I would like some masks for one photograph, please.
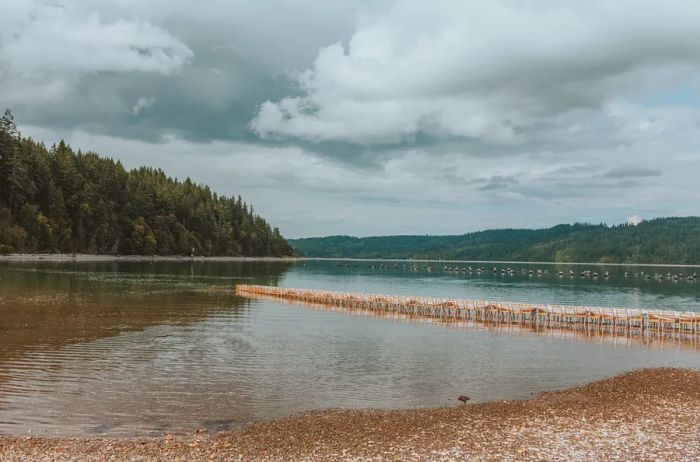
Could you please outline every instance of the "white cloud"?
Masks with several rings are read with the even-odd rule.
[[[155,97],[143,97],[138,99],[138,100],[132,107],[132,113],[137,117],[143,110],[154,106],[157,101]]]
[[[612,157],[628,158],[634,154],[653,168],[668,163],[678,167],[672,173],[674,188],[668,188],[662,177],[644,178],[644,183],[605,177],[610,168],[609,153],[588,149],[569,161],[562,161],[556,153],[525,153],[520,156],[503,158],[499,156],[466,157],[458,150],[445,150],[440,156],[418,149],[401,149],[388,158],[381,168],[352,168],[297,147],[275,147],[239,142],[193,143],[172,136],[158,144],[78,132],[59,134],[33,127],[22,127],[24,134],[52,142],[62,136],[74,146],[119,159],[129,168],[145,165],[162,168],[167,174],[206,183],[219,194],[241,195],[289,237],[350,233],[360,235],[441,233],[452,234],[497,227],[540,227],[579,221],[623,223],[632,212],[648,216],[693,214],[697,203],[695,172],[700,168],[700,159],[680,151],[654,162],[656,147],[622,146]]]
[[[615,99],[674,84],[673,78],[700,77],[700,11],[695,2],[679,0],[664,3],[623,0],[618,1],[521,3],[508,0],[485,2],[447,1],[431,3],[410,0],[398,2],[387,13],[374,16],[356,30],[347,44],[337,43],[322,48],[312,67],[296,74],[295,80],[302,95],[264,102],[250,127],[262,137],[296,137],[313,141],[339,140],[365,144],[395,143],[409,139],[422,132],[441,138],[479,139],[489,143],[518,143],[550,120],[575,109],[598,109]]]
[[[131,20],[119,18],[111,21],[103,20],[97,12],[80,8],[78,2],[68,1],[52,3],[34,0],[23,2],[9,2],[0,8],[0,67],[3,71],[0,95],[6,102],[24,104],[30,101],[44,102],[60,98],[85,76],[101,73],[145,72],[165,75],[175,73],[192,58],[193,53],[186,45],[167,32],[145,20]]]
[[[697,173],[700,169],[700,70],[700,9],[690,0],[650,1],[499,0],[420,2],[412,0],[376,0],[358,3],[339,0],[290,1],[206,0],[194,10],[186,0],[52,0],[0,1],[0,102],[13,108],[23,133],[51,143],[64,137],[76,147],[116,157],[130,167],[146,163],[181,177],[188,175],[222,193],[240,194],[289,236],[320,234],[455,233],[495,227],[542,226],[579,221],[620,223],[635,213],[645,217],[697,214]],[[265,139],[251,144],[247,124]],[[296,87],[291,90],[283,77],[292,75]]]

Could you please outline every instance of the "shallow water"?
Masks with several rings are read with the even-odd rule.
[[[577,276],[569,278],[569,266],[507,264],[519,270],[513,276],[492,272],[493,264],[470,264],[487,267],[484,273],[444,273],[441,269],[412,271],[401,262],[385,263],[345,261],[255,262],[41,262],[0,264],[0,432],[18,434],[137,436],[187,432],[197,428],[226,429],[254,420],[281,417],[300,410],[335,407],[371,407],[394,408],[453,405],[458,394],[468,394],[475,401],[529,397],[536,392],[571,386],[639,367],[674,366],[700,368],[700,350],[695,342],[641,342],[626,338],[590,337],[568,333],[466,328],[404,322],[234,296],[231,288],[237,282],[307,288],[529,302],[693,310],[700,311],[700,283],[633,276],[637,273],[693,273],[693,268],[588,267],[600,273],[599,279],[578,277],[583,267],[571,266]],[[520,272],[520,268],[533,268],[534,276]],[[549,273],[537,276],[537,268]],[[562,278],[553,271],[565,271]]]

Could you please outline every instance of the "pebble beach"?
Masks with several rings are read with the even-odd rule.
[[[189,435],[170,435],[144,439],[0,437],[0,461],[186,461],[195,460],[218,461],[241,460],[280,461],[391,460],[442,461],[459,460],[482,461],[492,460],[507,461],[617,461],[638,460],[691,461],[700,460],[700,371],[680,369],[646,369],[632,372],[567,390],[544,393],[530,400],[461,405],[455,398],[455,406],[427,409],[403,410],[331,410],[302,413],[285,419],[255,423],[237,430],[218,433],[199,432]]]

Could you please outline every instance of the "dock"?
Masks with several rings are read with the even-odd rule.
[[[360,310],[389,315],[396,314],[408,318],[432,319],[444,322],[463,322],[470,321],[500,325],[514,325],[563,329],[582,329],[645,335],[652,332],[662,335],[676,334],[694,337],[700,335],[700,312],[644,309],[636,308],[614,308],[544,304],[536,304],[410,296],[385,295],[289,288],[257,285],[237,284],[236,295],[251,297],[260,296],[276,299],[343,308],[349,311]]]

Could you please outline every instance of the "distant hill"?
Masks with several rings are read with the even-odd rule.
[[[190,180],[179,181],[169,177],[161,170],[144,167],[128,171],[119,162],[91,153],[75,152],[62,141],[48,149],[43,145],[20,136],[9,110],[0,120],[0,253],[64,253],[166,255],[243,256],[276,256],[291,255],[292,250],[277,228],[272,227],[240,198],[221,196]]]
[[[450,236],[389,236],[360,238],[348,236],[335,236],[288,240],[296,252],[309,257],[394,258],[523,261],[688,264],[700,264],[700,217],[662,218],[644,221],[637,225],[624,224],[615,226],[580,224],[555,226],[547,229],[508,229],[490,230]]]

